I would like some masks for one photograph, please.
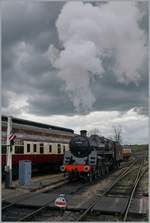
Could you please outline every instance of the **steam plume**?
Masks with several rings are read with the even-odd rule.
[[[103,65],[103,59],[107,57],[115,59],[115,63],[111,69],[112,69],[117,81],[123,84],[127,84],[131,82],[137,83],[141,79],[140,70],[146,55],[145,38],[144,31],[140,28],[138,23],[140,16],[136,3],[132,2],[110,2],[106,4],[100,4],[100,6],[94,6],[88,3],[79,2],[69,2],[65,4],[56,22],[57,29],[60,43],[62,44],[63,50],[58,50],[51,44],[49,48],[49,55],[50,61],[55,68],[58,69],[58,76],[65,81],[65,88],[75,108],[78,112],[90,110],[95,101],[95,98],[91,90],[90,85],[91,80],[98,76],[100,79],[105,73]]]

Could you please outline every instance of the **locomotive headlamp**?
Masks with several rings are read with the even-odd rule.
[[[90,170],[89,166],[84,166],[84,171],[87,172]]]
[[[60,169],[63,173],[65,169],[65,167],[63,165],[61,167],[60,165]]]

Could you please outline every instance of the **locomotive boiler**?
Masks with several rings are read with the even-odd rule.
[[[97,135],[91,135],[89,138],[87,135],[87,131],[85,130],[81,130],[79,135],[74,136],[70,141],[69,146],[69,150],[65,152],[64,157],[63,166],[61,166],[61,168],[62,172],[67,173],[68,173],[70,179],[75,178],[83,178],[88,180],[91,181],[96,178],[103,176],[109,173],[109,171],[120,166],[120,162],[122,161],[122,146],[117,142],[111,140],[104,137],[101,137]]]

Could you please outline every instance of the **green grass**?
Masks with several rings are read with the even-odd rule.
[[[131,145],[131,149],[133,153],[143,152],[144,153],[148,151],[148,144],[138,145],[134,144],[136,145]]]

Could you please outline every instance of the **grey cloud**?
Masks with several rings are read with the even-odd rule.
[[[2,105],[5,111],[7,111],[8,106],[11,102],[7,94],[8,88],[10,92],[16,92],[18,96],[28,96],[28,112],[43,116],[47,116],[53,114],[60,114],[73,115],[75,112],[72,103],[64,89],[64,82],[57,77],[57,73],[51,66],[45,53],[48,49],[50,42],[59,48],[58,39],[55,24],[56,19],[64,3],[60,2],[28,3],[13,2],[13,5],[9,2],[5,3],[3,1],[2,14],[2,88],[3,92],[2,99]],[[104,61],[107,72],[107,73],[103,78],[95,80],[92,85],[92,91],[94,92],[96,99],[93,109],[97,111],[102,110],[114,110],[125,111],[135,106],[143,107],[142,113],[147,114],[148,106],[148,66],[146,60],[146,65],[142,72],[143,72],[143,79],[137,87],[133,84],[123,85],[116,83],[113,73],[111,76],[109,67],[113,65],[113,60]],[[16,69],[16,62],[18,59],[15,46],[22,41],[29,44],[33,47],[33,50],[26,62],[22,64],[22,66]],[[144,15],[141,25],[147,31],[147,17]]]
[[[30,97],[29,102],[31,105],[29,111],[31,113],[33,113],[37,115],[49,116],[51,114],[61,115],[64,114],[69,115],[73,115],[74,113],[74,111],[72,103],[68,103],[68,97],[64,97],[60,92],[59,95],[57,90],[57,95],[51,95],[40,94],[35,97]]]
[[[137,3],[142,15],[143,15],[140,21],[139,22],[140,25],[143,30],[145,30],[147,37],[148,38],[149,23],[149,12],[148,1],[142,2],[141,1],[137,2]]]
[[[34,45],[34,41],[41,33],[49,31],[50,33],[50,27],[54,25],[56,19],[58,14],[64,3],[58,2],[45,3],[39,2],[38,3],[32,2],[28,3],[24,2],[13,1],[13,3],[12,4],[9,0],[8,2],[3,2],[2,7],[2,25],[3,29],[2,36],[2,43],[6,46],[13,44],[18,41],[22,40],[27,41],[31,41]]]

